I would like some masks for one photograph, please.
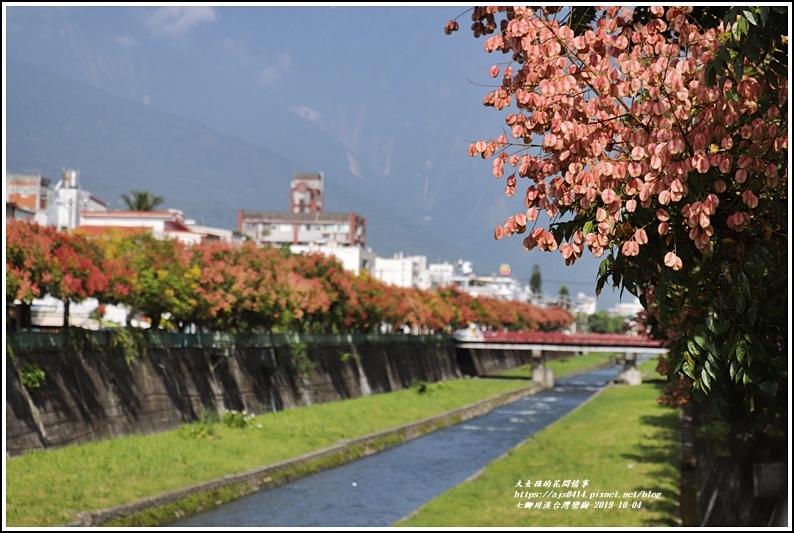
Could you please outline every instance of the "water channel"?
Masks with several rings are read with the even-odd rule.
[[[468,478],[513,447],[573,410],[618,376],[622,365],[557,380],[554,388],[521,399],[498,408],[485,415],[413,440],[383,452],[267,490],[173,522],[166,526],[183,528],[215,527],[387,527]],[[512,490],[514,480],[505,480],[506,493]]]

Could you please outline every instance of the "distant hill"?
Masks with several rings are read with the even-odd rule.
[[[395,199],[392,195],[375,193],[376,184],[363,184],[348,171],[348,153],[329,137],[324,137],[298,117],[281,116],[275,122],[271,136],[281,134],[317,146],[310,163],[290,159],[278,151],[219,134],[200,124],[140,103],[116,97],[91,86],[67,79],[24,64],[10,63],[7,68],[6,167],[7,172],[38,172],[56,181],[65,168],[80,169],[82,187],[114,208],[121,208],[119,196],[134,189],[149,191],[165,198],[165,206],[183,210],[187,216],[207,225],[235,229],[238,210],[287,210],[289,183],[294,172],[324,172],[326,176],[326,210],[334,212],[356,211],[368,220],[368,244],[381,256],[401,251],[452,260],[471,256],[466,250],[412,222],[412,213],[398,210],[402,202],[387,203],[379,198]]]
[[[367,219],[367,244],[379,255],[386,258],[397,252],[426,255],[429,262],[471,260],[477,274],[496,274],[502,262],[511,264],[513,275],[527,283],[534,263],[541,266],[545,292],[555,294],[562,283],[575,295],[581,291],[592,296],[599,261],[587,253],[574,267],[565,267],[559,254],[523,251],[519,239],[495,242],[492,226],[503,211],[498,192],[485,196],[467,177],[465,150],[444,155],[444,167],[436,171],[437,182],[425,182],[416,168],[424,162],[406,149],[393,155],[402,169],[388,176],[365,165],[366,158],[352,152],[302,118],[287,111],[260,105],[251,110],[251,122],[262,125],[259,145],[221,134],[195,121],[138,102],[113,95],[91,86],[19,62],[6,62],[6,172],[38,172],[56,181],[67,167],[80,169],[81,186],[116,209],[121,208],[120,196],[135,189],[146,190],[165,198],[165,207],[179,208],[201,224],[236,230],[238,210],[288,210],[289,183],[294,172],[325,172],[327,212],[356,212]],[[619,297],[606,289],[599,299],[599,308],[608,309]],[[458,134],[452,126],[443,133],[446,142],[425,149],[440,151]],[[232,132],[235,118],[230,116],[224,130]],[[436,199],[432,205],[424,203],[425,193]],[[355,174],[351,168],[351,157],[357,166]]]

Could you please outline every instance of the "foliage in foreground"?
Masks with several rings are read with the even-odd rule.
[[[668,340],[667,368],[671,385],[687,391],[737,428],[751,432],[785,426],[788,414],[788,84],[788,6],[607,7],[532,7],[476,6],[472,10],[474,38],[485,37],[484,51],[501,55],[489,71],[497,86],[485,95],[483,105],[506,112],[501,136],[471,143],[469,155],[492,161],[492,176],[506,179],[505,194],[518,197],[523,209],[496,227],[496,239],[522,233],[526,250],[559,251],[567,265],[573,264],[587,248],[596,257],[603,257],[595,292],[608,282],[639,297],[646,310],[647,328],[654,335]],[[447,35],[460,27],[454,19],[444,28]],[[521,178],[528,181],[525,191],[516,191]]]

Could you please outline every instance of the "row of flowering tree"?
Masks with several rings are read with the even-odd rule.
[[[501,128],[483,140],[472,140],[468,154],[489,161],[490,175],[501,180],[507,197],[517,196],[517,210],[496,223],[496,239],[519,235],[526,250],[558,251],[569,266],[587,252],[603,258],[596,292],[607,282],[640,297],[652,333],[670,341],[666,367],[678,393],[666,398],[699,398],[718,415],[750,430],[785,425],[789,395],[788,236],[788,6],[598,7],[581,5],[572,7],[478,6],[470,9],[474,38],[484,38],[484,51],[496,56],[488,73],[493,80],[482,104],[504,113]],[[460,27],[454,19],[443,30],[449,35]]]
[[[528,303],[484,297],[475,298],[452,287],[434,291],[389,286],[365,274],[358,276],[344,270],[336,260],[318,254],[295,255],[278,248],[260,248],[249,242],[238,246],[220,243],[186,246],[172,240],[158,240],[147,232],[119,233],[112,230],[99,236],[82,234],[79,230],[69,234],[26,222],[6,221],[6,306],[17,300],[28,306],[34,298],[50,295],[64,301],[68,313],[68,304],[94,297],[103,304],[123,305],[130,310],[128,317],[148,316],[154,328],[170,328],[194,324],[202,329],[232,332],[360,333],[381,331],[384,326],[394,332],[406,326],[423,333],[442,332],[462,328],[473,322],[496,329],[523,330],[555,330],[571,324],[572,316],[562,308],[542,309]]]

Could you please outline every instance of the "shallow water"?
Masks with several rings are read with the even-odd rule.
[[[500,407],[485,415],[435,432],[374,455],[273,488],[170,523],[168,527],[387,527],[468,478],[513,447],[571,411],[613,380],[622,371],[622,365],[565,379],[558,380],[553,390],[547,390]],[[512,480],[506,480],[506,491],[512,488]]]

